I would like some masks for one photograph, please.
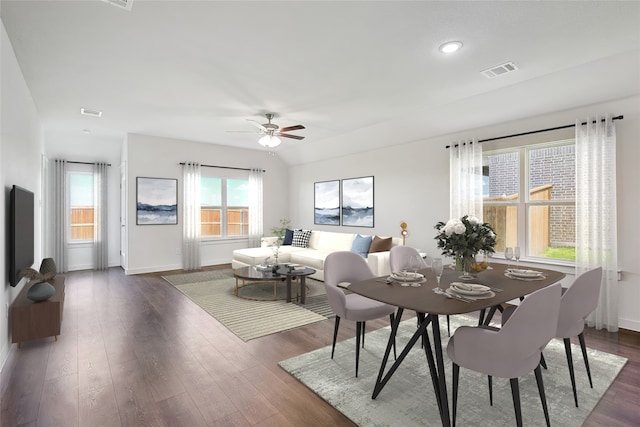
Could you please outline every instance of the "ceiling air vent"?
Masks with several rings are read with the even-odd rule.
[[[95,117],[101,117],[102,113],[103,112],[93,109],[91,109],[82,107],[81,110],[81,114],[83,115]]]
[[[132,0],[101,0],[105,2],[121,8],[129,11],[131,10]]]
[[[481,74],[488,78],[492,78],[509,73],[515,71],[519,69],[513,62],[508,62],[506,63],[492,67],[488,69],[481,71]]]

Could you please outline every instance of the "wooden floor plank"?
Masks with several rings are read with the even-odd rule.
[[[120,268],[100,272],[90,271],[73,272],[66,275],[66,294],[61,336],[57,342],[51,338],[25,342],[20,349],[13,345],[0,377],[1,426],[58,425],[83,427],[87,425],[128,426],[221,426],[238,427],[305,426],[309,425],[354,426],[349,420],[279,367],[278,362],[331,344],[334,322],[330,320],[245,342],[240,339],[156,274],[126,276]],[[615,334],[586,328],[585,337],[588,347],[628,357],[629,361],[585,422],[585,426],[635,426],[640,418],[640,333],[624,331]],[[341,322],[338,341],[355,336],[355,323]],[[367,332],[388,325],[388,318],[367,323]],[[577,375],[584,375],[581,357],[576,355]],[[412,318],[414,313],[405,313],[404,318]],[[225,265],[208,269],[229,268]]]

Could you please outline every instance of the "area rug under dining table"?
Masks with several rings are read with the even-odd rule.
[[[338,343],[332,360],[330,346],[282,361],[279,365],[360,427],[415,426],[441,425],[437,404],[429,373],[424,350],[416,345],[376,399],[370,399],[390,332],[387,327],[366,334],[365,348],[360,353],[359,377],[355,379],[355,337]],[[544,351],[548,369],[542,371],[552,426],[581,426],[626,362],[625,358],[591,349],[588,352],[594,388],[590,389],[579,347],[573,346],[579,407],[575,408],[563,342],[559,340],[552,340]],[[462,368],[460,372],[457,426],[475,426],[479,425],[506,426],[516,425],[510,387],[508,379],[494,378],[494,404],[489,406],[487,376]],[[533,372],[520,380],[523,421],[526,426],[545,426],[545,421]],[[400,324],[397,342],[401,348],[416,330],[415,320],[409,319]],[[476,326],[478,319],[468,315],[451,316],[452,333],[460,325]],[[445,355],[447,390],[451,394],[451,363]],[[441,331],[444,348],[448,340],[445,324]]]
[[[254,284],[241,288],[242,299],[234,295],[236,283],[232,269],[223,269],[161,276],[172,285],[208,313],[219,321],[240,338],[246,341],[290,329],[325,320],[333,315],[328,303],[323,283],[312,279],[307,279],[307,291],[306,304],[290,303],[285,302],[286,287],[284,283],[277,285],[277,300],[273,300],[273,282]]]

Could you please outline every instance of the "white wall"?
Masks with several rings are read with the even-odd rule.
[[[1,95],[0,112],[0,148],[1,159],[0,173],[2,182],[3,196],[0,200],[0,239],[3,243],[3,261],[0,265],[0,275],[4,284],[0,297],[0,367],[4,365],[10,349],[7,308],[24,286],[24,279],[14,288],[9,285],[8,276],[9,195],[12,185],[18,185],[33,192],[35,196],[34,267],[38,269],[41,258],[41,179],[42,133],[36,108],[22,74],[3,23],[0,38],[0,91]]]
[[[407,244],[418,248],[432,255],[438,254],[433,227],[438,220],[447,221],[449,214],[449,172],[448,151],[445,146],[456,140],[474,137],[482,139],[575,123],[576,119],[586,120],[588,115],[610,113],[624,115],[624,120],[617,122],[618,248],[619,265],[623,277],[619,284],[619,323],[622,328],[640,331],[640,310],[636,307],[640,297],[640,251],[636,248],[640,237],[637,224],[637,214],[640,210],[640,200],[637,196],[637,187],[640,182],[640,169],[637,164],[640,157],[640,97],[629,98],[567,111],[554,112],[546,115],[484,128],[465,131],[439,138],[403,144],[392,147],[310,164],[292,167],[290,172],[291,216],[295,223],[306,228],[399,236],[401,220],[407,221],[409,233]],[[375,179],[375,228],[334,227],[313,225],[313,182],[355,177],[373,175]],[[485,143],[485,150],[504,143]],[[572,269],[556,267],[565,273],[574,273]],[[570,274],[564,283],[572,281],[574,277]]]
[[[84,133],[79,130],[75,132],[51,131],[45,132],[45,154],[48,159],[64,159],[77,162],[104,162],[112,165],[108,169],[108,195],[107,199],[108,207],[108,266],[119,266],[120,236],[120,170],[122,143],[123,138],[98,136]],[[68,270],[73,271],[93,268],[93,243],[84,244],[68,244]],[[53,251],[52,242],[53,225],[47,223],[44,250],[45,256],[51,256]],[[92,171],[92,165],[68,164],[68,170],[85,171]],[[45,217],[45,222],[52,217],[48,213]]]
[[[129,134],[126,141],[127,177],[127,243],[126,247],[127,259],[126,273],[131,274],[178,269],[182,268],[181,244],[182,240],[182,171],[179,162],[196,161],[203,164],[245,168],[259,167],[266,170],[263,182],[265,206],[264,213],[264,224],[265,234],[270,234],[268,230],[279,224],[279,218],[287,217],[289,210],[289,196],[287,190],[288,168],[275,156],[269,155],[266,151],[239,149],[231,147],[143,135]],[[136,177],[172,178],[178,180],[178,225],[136,225]],[[247,247],[247,239],[231,239],[212,243],[202,243],[202,265],[214,265],[231,262],[233,249]]]

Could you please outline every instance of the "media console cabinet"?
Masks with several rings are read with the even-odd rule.
[[[56,341],[60,334],[63,311],[65,292],[65,276],[58,275],[48,281],[55,287],[55,292],[53,296],[47,300],[39,302],[34,302],[27,298],[27,293],[32,283],[26,284],[11,306],[10,315],[12,343],[18,343],[18,348],[20,348],[22,342],[28,340],[37,339],[54,336]]]

